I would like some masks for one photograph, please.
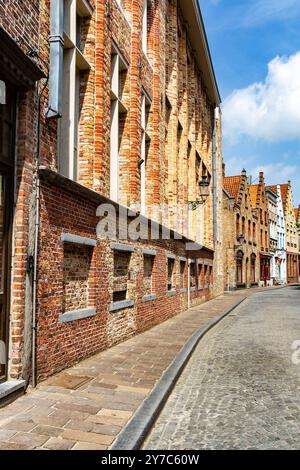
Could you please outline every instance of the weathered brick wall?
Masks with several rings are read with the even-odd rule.
[[[150,143],[147,167],[146,200],[149,212],[152,205],[184,205],[199,194],[196,178],[196,151],[201,157],[201,161],[212,175],[212,127],[213,105],[208,98],[206,87],[187,38],[187,27],[177,6],[177,0],[152,0],[149,20],[148,57],[142,52],[141,24],[143,2],[139,0],[123,0],[123,11],[114,0],[90,0],[90,4],[94,9],[93,16],[82,23],[81,47],[92,69],[81,74],[80,93],[81,118],[79,132],[79,183],[108,197],[110,190],[110,82],[112,41],[116,44],[129,66],[124,87],[124,98],[128,111],[122,135],[120,159],[120,202],[129,207],[140,202],[141,191],[139,162],[141,153],[141,93],[145,91],[152,101],[149,122]],[[63,231],[94,238],[96,224],[95,207],[89,200],[78,199],[50,184],[44,187],[41,204],[38,305],[38,373],[41,378],[166,319],[187,307],[187,293],[179,293],[180,279],[179,256],[186,256],[183,243],[162,241],[155,245],[158,253],[153,266],[152,289],[158,295],[155,302],[143,302],[142,298],[149,289],[149,282],[144,279],[144,264],[141,244],[130,260],[133,277],[128,282],[128,293],[135,301],[135,308],[109,315],[108,308],[113,296],[113,254],[106,244],[99,244],[93,252],[91,260],[87,303],[97,308],[96,317],[61,325],[57,317],[68,308],[83,305],[86,283],[75,271],[68,283],[64,283],[64,251],[60,236]],[[37,121],[38,95],[43,87],[43,80],[35,90],[20,94],[18,111],[17,168],[16,204],[14,233],[10,373],[11,378],[29,377],[30,371],[32,306],[31,301],[32,284],[26,270],[27,257],[33,253],[34,219],[34,168],[37,149]],[[50,0],[0,0],[0,23],[18,43],[25,53],[36,46],[38,53],[38,62],[48,76],[49,68]],[[190,224],[172,217],[172,213],[152,215],[165,224],[169,224],[216,252],[216,260],[222,256],[222,241],[213,242],[212,190],[206,205],[192,215]],[[49,90],[46,86],[41,99],[41,123],[40,164],[57,172],[59,162],[57,121],[45,119]],[[167,286],[167,266],[166,255],[168,251],[176,254],[175,273],[177,290],[175,297],[168,297],[162,286]],[[214,288],[191,291],[191,304],[196,304],[220,292],[222,269],[213,275]],[[72,265],[82,272],[84,263],[73,256]],[[71,283],[83,294],[72,299]],[[179,146],[177,133],[179,121],[183,128]],[[218,178],[221,177],[221,150],[218,155]],[[167,97],[172,107],[167,121]],[[218,127],[218,137],[220,141],[222,129]],[[187,279],[187,264],[184,273]],[[217,222],[221,223],[221,212]]]
[[[115,264],[115,251],[111,247],[111,241],[98,241],[97,247],[91,251],[89,290],[92,290],[92,297],[89,296],[89,306],[96,306],[97,316],[62,324],[58,316],[66,310],[66,246],[60,237],[63,232],[95,239],[98,219],[96,213],[97,203],[42,180],[41,209],[42,224],[39,254],[38,311],[38,331],[37,354],[38,376],[40,380],[86,357],[113,345],[147,329],[177,314],[187,308],[187,290],[180,293],[180,257],[185,256],[185,242],[177,240],[138,241],[130,244],[134,246],[134,252],[130,254],[129,270],[131,276],[125,275],[126,256],[119,256],[119,262]],[[73,287],[79,282],[81,291],[87,286],[81,275],[86,272],[86,258],[78,257],[82,248],[69,251],[68,266],[72,268],[68,277],[74,284],[69,291],[71,296]],[[109,313],[109,307],[113,299],[113,292],[120,287],[124,288],[125,277],[127,279],[128,299],[134,300],[134,307]],[[156,300],[144,302],[143,298],[148,292],[150,279],[144,277],[145,271],[143,252],[144,248],[157,250],[153,265],[151,290],[156,296]],[[168,267],[167,254],[172,254],[176,256],[174,271],[174,287],[177,295],[170,297],[167,291]],[[211,298],[212,292],[211,288],[191,291],[191,304],[195,305]],[[73,272],[74,263],[80,263],[79,271]],[[183,284],[187,288],[187,265]],[[73,307],[73,302],[70,295],[68,307]],[[147,266],[146,272],[147,276],[151,267]]]
[[[9,378],[17,378],[22,377],[29,380],[30,370],[32,326],[32,300],[31,279],[26,270],[28,256],[33,254],[34,220],[34,176],[35,160],[37,149],[37,113],[38,107],[37,90],[33,89],[27,92],[21,91],[18,96],[16,130],[17,134],[16,145],[16,182],[13,233],[11,291],[11,312],[9,329],[10,333],[9,344],[9,367],[8,374]],[[0,25],[10,36],[26,55],[34,49],[39,53],[39,32],[40,2],[36,0],[0,0]],[[38,59],[37,63],[44,68],[42,61]]]

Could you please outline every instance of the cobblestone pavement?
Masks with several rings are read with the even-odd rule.
[[[187,366],[170,396],[162,412],[144,445],[144,449],[178,450],[199,449],[300,449],[300,366],[292,363],[292,343],[296,340],[300,340],[300,287],[290,287],[286,289],[256,294],[249,299],[208,333],[200,342]]]
[[[99,450],[109,448],[117,436],[146,397],[184,344],[193,333],[211,319],[221,314],[244,297],[254,295],[255,290],[245,290],[222,296],[186,311],[148,331],[110,349],[95,355],[66,370],[44,382],[11,404],[0,409],[0,449],[34,449],[67,450],[90,449]]]

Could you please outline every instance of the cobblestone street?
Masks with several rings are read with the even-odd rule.
[[[300,287],[290,288],[258,293],[246,300],[242,305],[208,333],[200,342],[166,404],[151,433],[144,444],[145,449],[269,449],[299,449],[300,443],[300,366],[292,363],[292,345],[295,340],[300,340]]]

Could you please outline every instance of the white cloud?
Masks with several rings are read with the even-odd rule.
[[[233,142],[239,140],[240,135],[246,135],[251,137],[275,142],[293,139],[300,139],[300,52],[288,57],[277,57],[268,64],[268,74],[264,82],[255,83],[243,89],[236,90],[224,101],[223,112],[224,136]]]

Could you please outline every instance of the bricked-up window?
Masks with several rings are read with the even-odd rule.
[[[171,258],[168,258],[167,264],[168,274],[168,282],[167,287],[168,285],[168,291],[172,291],[175,290],[176,285],[175,284],[175,259]]]
[[[129,299],[128,298],[128,283],[130,274],[129,271],[131,256],[131,252],[126,252],[115,250],[114,253],[114,272],[113,295],[113,302],[117,302]]]
[[[197,284],[196,275],[196,265],[195,261],[191,261],[190,264],[190,288],[196,288]]]
[[[180,288],[183,289],[185,288],[185,279],[186,265],[186,261],[184,260],[180,260]]]
[[[86,58],[83,48],[85,35],[84,28],[92,13],[86,2],[82,0],[73,1],[71,0],[64,0],[63,17],[64,42],[63,61],[62,105],[62,116],[59,122],[59,141],[58,145],[59,153],[59,171],[65,176],[75,181],[79,179],[79,172],[78,168],[79,158],[79,126],[81,118],[81,102],[80,98],[81,88],[81,82],[91,67]]]
[[[149,120],[151,105],[151,101],[144,92],[142,95],[141,118],[142,137],[141,150],[140,170],[141,178],[141,212],[144,216],[146,213],[146,196],[147,174],[147,162],[151,139],[150,136],[149,124]]]
[[[120,175],[119,164],[119,158],[120,144],[122,137],[122,131],[125,127],[124,124],[126,120],[127,110],[124,104],[124,99],[123,92],[127,74],[128,67],[125,61],[115,45],[112,46],[111,65],[111,105],[110,116],[111,116],[110,125],[110,196],[113,201],[118,201],[119,195],[119,179]]]
[[[144,287],[144,291],[145,295],[148,295],[153,294],[153,272],[154,266],[155,256],[146,254],[144,254],[144,275],[143,279]]]
[[[251,242],[252,242],[251,227],[251,221],[248,221],[248,241]]]
[[[91,267],[93,248],[74,244],[64,243],[64,249],[63,282],[63,301],[64,303],[63,308],[64,312],[78,310],[93,306],[91,305],[92,301],[90,294],[90,287]]]

